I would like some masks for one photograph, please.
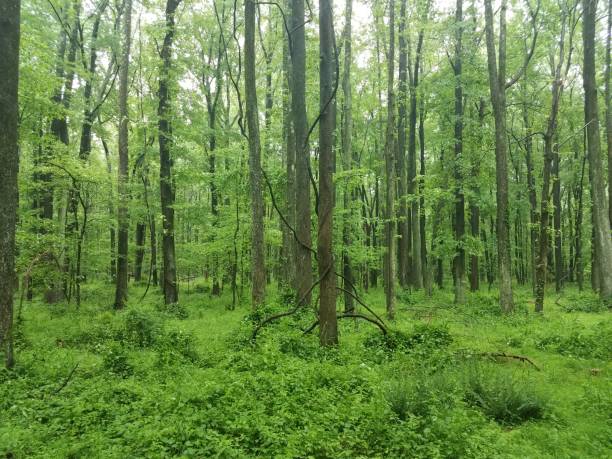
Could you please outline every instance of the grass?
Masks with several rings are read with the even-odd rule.
[[[262,330],[255,348],[248,342],[254,318],[245,304],[229,312],[230,296],[212,297],[201,288],[182,295],[179,308],[164,308],[153,290],[140,305],[141,287],[132,287],[128,310],[116,314],[110,310],[113,292],[111,285],[93,284],[85,286],[83,307],[77,312],[73,305],[25,304],[17,342],[17,367],[12,371],[0,370],[0,455],[19,458],[136,457],[310,457],[314,458],[407,457],[612,458],[612,323],[609,312],[595,305],[593,298],[568,288],[563,297],[546,302],[544,315],[533,314],[529,291],[516,289],[517,313],[505,316],[498,314],[494,293],[469,294],[466,306],[454,306],[451,291],[436,291],[431,299],[420,292],[398,294],[397,320],[391,324],[392,335],[385,339],[368,323],[341,322],[339,349],[320,350],[315,333],[304,337],[300,330],[312,322],[311,312],[283,320]],[[491,360],[479,355],[488,352],[524,355],[536,362],[541,371],[517,360]],[[365,294],[364,299],[382,315],[385,296],[378,290]],[[270,292],[267,311],[283,310],[281,295]]]

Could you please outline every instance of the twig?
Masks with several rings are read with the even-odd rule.
[[[539,371],[541,370],[529,357],[519,355],[509,354],[502,352],[493,353],[491,352],[478,353],[479,356],[494,358],[492,359],[501,358],[505,358],[518,360],[522,362],[526,362],[530,364]]]
[[[57,394],[67,386],[74,374],[79,365],[79,361],[72,369],[66,378],[61,386],[53,392],[53,394]]]
[[[345,313],[337,315],[337,319],[348,318],[357,318],[362,319],[375,325],[379,328],[384,335],[387,335],[388,332],[385,326],[376,320],[369,317],[365,315],[356,313]],[[314,330],[319,323],[318,320],[302,332],[305,334],[307,334]]]

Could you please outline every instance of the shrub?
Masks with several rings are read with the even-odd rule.
[[[130,363],[125,349],[119,345],[113,344],[107,348],[103,356],[103,367],[110,372],[110,373],[124,378],[130,376],[133,372],[133,367]]]
[[[516,425],[531,420],[537,420],[545,417],[547,410],[547,403],[540,394],[535,391],[532,384],[528,384],[527,381],[518,379],[508,372],[496,372],[491,368],[487,374],[480,368],[470,372],[466,380],[465,399],[468,404],[479,409],[488,417],[503,425]]]
[[[198,359],[198,354],[195,348],[195,341],[192,335],[179,330],[173,330],[159,337],[156,343],[155,347],[158,354],[158,361],[162,364],[170,364],[178,362],[196,362]]]
[[[407,333],[399,330],[391,330],[386,334],[376,333],[369,336],[363,344],[368,348],[381,348],[388,352],[396,352],[394,351],[407,352],[417,347],[428,348],[444,348],[451,344],[453,339],[447,327],[443,325],[417,324],[411,333]]]
[[[156,309],[160,312],[175,318],[184,320],[188,318],[189,316],[188,310],[182,305],[178,303],[165,304],[164,302],[160,302],[156,305]]]
[[[608,324],[604,322],[600,322],[588,331],[582,328],[575,329],[569,335],[553,334],[544,335],[536,341],[536,347],[546,350],[553,350],[559,354],[587,358],[609,359],[612,358],[612,341],[609,336],[612,336],[612,324]]]
[[[564,302],[565,303],[561,307],[563,311],[568,313],[575,312],[597,313],[606,311],[611,305],[606,305],[596,293],[592,292],[581,292],[577,294],[570,294]]]
[[[137,310],[131,310],[126,313],[123,327],[119,332],[119,336],[120,340],[137,347],[144,348],[152,346],[163,330],[159,322],[146,312]]]

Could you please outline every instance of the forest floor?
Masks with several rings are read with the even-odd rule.
[[[212,299],[203,284],[196,281],[188,294],[183,286],[180,306],[165,309],[153,291],[139,304],[144,287],[132,287],[128,310],[112,313],[113,286],[100,284],[86,285],[80,311],[72,304],[45,305],[40,302],[24,303],[17,339],[17,367],[12,371],[0,370],[0,454],[7,457],[90,458],[166,457],[399,458],[425,457],[612,458],[612,316],[593,295],[567,288],[560,298],[551,293],[543,315],[534,315],[530,290],[516,289],[517,312],[506,316],[499,315],[495,292],[469,294],[466,306],[454,307],[450,288],[427,299],[422,292],[399,292],[396,321],[389,323],[387,337],[369,323],[344,320],[340,326],[340,347],[320,350],[316,331],[304,336],[301,331],[314,321],[310,310],[267,326],[252,346],[250,336],[259,316],[250,314],[246,304],[229,311],[230,295]],[[382,315],[384,308],[383,292],[375,289],[363,298]],[[271,293],[263,315],[286,309],[280,294]],[[494,357],[488,353],[529,357],[531,362],[511,357]]]

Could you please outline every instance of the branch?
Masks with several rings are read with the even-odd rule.
[[[365,315],[356,313],[345,313],[337,315],[337,319],[348,318],[362,319],[375,325],[379,328],[384,335],[389,334],[385,326],[379,322]],[[316,328],[319,323],[318,319],[317,321],[303,331],[303,334],[307,334]]]
[[[537,4],[535,12],[531,10],[531,6],[527,0],[527,3],[530,9],[531,23],[533,31],[532,40],[530,50],[526,56],[523,64],[516,74],[505,84],[505,89],[507,89],[514,85],[522,76],[525,72],[534,53],[539,30],[536,23],[541,4],[541,0],[537,0]]]

